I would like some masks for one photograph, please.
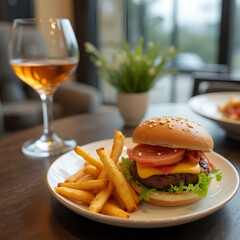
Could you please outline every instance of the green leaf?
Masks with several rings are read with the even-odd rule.
[[[130,168],[132,162],[128,159],[130,158],[126,158],[122,157],[121,162],[119,165],[122,167],[125,167]]]
[[[205,173],[200,173],[199,176],[199,180],[198,182],[194,187],[193,191],[198,195],[202,197],[206,197],[207,196],[208,188],[208,182],[209,182],[208,178]]]
[[[221,181],[222,177],[222,173],[221,172],[219,173],[220,170],[215,168],[215,166],[211,171],[208,177],[209,181],[210,180],[213,178],[214,178],[218,181]]]
[[[142,49],[144,40],[143,37],[140,37],[139,42],[136,46],[135,49],[135,54],[138,55],[142,55]]]
[[[124,168],[123,169],[122,171],[126,178],[126,179],[128,182],[132,179],[134,179],[133,175],[132,175],[130,170],[131,162],[128,158],[126,158],[122,157],[122,161],[119,165]]]
[[[141,184],[141,191],[138,198],[139,198],[139,200],[145,199],[143,200],[148,201],[149,201],[149,196],[150,192],[153,192],[157,190],[155,189],[151,189]]]
[[[90,59],[99,69],[98,74],[101,78],[105,80],[111,85],[116,88],[120,92],[145,92],[149,91],[165,72],[165,74],[171,74],[171,71],[167,71],[164,68],[165,64],[174,56],[169,54],[169,50],[165,55],[161,49],[160,43],[155,43],[150,47],[144,50],[143,46],[144,38],[140,37],[139,41],[132,51],[130,44],[124,40],[122,42],[122,50],[113,54],[111,60],[105,59],[99,51],[90,43],[86,43],[87,48],[87,52],[91,55]],[[156,72],[153,74],[149,74],[149,70],[154,67]],[[156,64],[158,59],[161,59],[160,63]],[[167,69],[170,70],[171,68]]]

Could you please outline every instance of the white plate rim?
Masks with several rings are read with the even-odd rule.
[[[239,177],[237,171],[233,165],[225,158],[219,154],[215,152],[210,153],[219,159],[223,163],[228,165],[231,169],[236,178],[236,180],[233,191],[221,202],[214,206],[209,208],[204,211],[190,214],[183,216],[176,217],[172,219],[167,219],[169,220],[164,219],[158,220],[159,219],[145,220],[141,220],[131,219],[131,217],[127,219],[115,217],[110,216],[97,213],[91,212],[83,206],[79,205],[76,208],[76,203],[74,203],[62,196],[55,192],[55,190],[50,186],[49,179],[50,172],[54,169],[54,165],[59,161],[65,158],[65,156],[71,154],[75,154],[73,150],[64,154],[55,160],[50,166],[47,172],[46,178],[46,182],[49,189],[53,196],[64,205],[76,213],[82,216],[93,220],[99,222],[107,224],[112,225],[123,227],[134,228],[148,228],[165,227],[174,226],[194,221],[204,217],[218,210],[231,200],[237,192],[239,187]],[[101,146],[108,144],[114,140],[112,139],[105,139],[107,140],[102,140],[83,145],[83,148],[88,146],[91,144]],[[131,138],[125,138],[126,142],[131,142]],[[147,206],[150,206],[146,203],[143,203]],[[224,181],[224,178],[221,180]]]
[[[238,126],[240,125],[240,121],[234,120],[224,119],[226,118],[215,117],[207,114],[197,108],[195,103],[198,101],[200,101],[204,98],[209,97],[217,97],[221,96],[225,98],[226,98],[226,102],[231,94],[232,95],[240,94],[240,91],[226,91],[224,92],[220,92],[210,93],[200,94],[192,97],[188,100],[188,104],[192,110],[199,114],[200,115],[220,123],[236,125]]]

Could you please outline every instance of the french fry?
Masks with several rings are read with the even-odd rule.
[[[123,147],[124,143],[125,137],[121,132],[116,130],[114,133],[114,139],[112,149],[110,156],[112,160],[113,160],[116,164],[122,152]]]
[[[93,200],[90,204],[89,209],[91,211],[96,212],[100,212],[103,206],[107,201],[109,197],[111,194],[113,187],[112,183],[110,181],[109,184],[108,188],[106,188],[100,191]]]
[[[123,147],[124,143],[125,137],[121,132],[116,130],[114,133],[114,139],[112,149],[110,155],[111,158],[116,164],[122,152]],[[103,179],[107,178],[107,171],[105,167],[101,172],[99,176],[99,179]]]
[[[83,182],[91,180],[95,179],[94,178],[94,177],[88,174],[86,174],[84,175],[79,178],[78,178],[76,182]]]
[[[98,179],[106,179],[108,177],[106,168],[103,168],[99,175]]]
[[[141,200],[139,200],[138,196],[134,189],[131,187],[129,183],[128,182],[129,189],[136,204],[139,205],[142,203]]]
[[[107,170],[108,176],[116,188],[116,191],[119,196],[122,200],[124,204],[127,208],[128,212],[132,212],[136,210],[137,208],[136,204],[134,200],[127,184],[127,182],[123,174],[118,170],[116,165],[110,157],[104,148],[100,148],[96,150],[98,155],[102,161],[104,165],[104,166]]]
[[[113,198],[114,198],[121,209],[126,210],[126,206],[125,205],[121,199],[116,192],[117,191],[113,191],[112,194]]]
[[[120,166],[121,161],[120,161],[116,163],[116,165],[118,169],[118,170],[122,172],[122,169],[123,171],[124,167]]]
[[[124,218],[129,218],[130,214],[126,212],[112,203],[108,202],[106,203],[105,203],[101,210],[101,213],[108,215]]]
[[[73,182],[78,181],[76,180],[84,175],[84,174],[83,170],[84,171],[83,167],[82,169],[81,169],[71,176],[64,181],[67,182]]]
[[[57,193],[61,194],[63,196],[72,200],[75,200],[80,201],[84,203],[90,204],[90,202],[94,199],[95,195],[92,193],[86,191],[74,189],[69,188],[65,187],[56,187],[55,189]]]
[[[115,131],[114,135],[114,139],[112,149],[110,153],[112,155],[110,155],[112,159],[114,162],[115,163],[117,162],[122,152],[125,137],[124,136],[120,131]],[[111,194],[113,187],[111,181],[109,184],[108,191],[105,191],[103,190],[97,194],[97,195],[91,204],[89,209],[92,211],[99,212],[102,207],[107,200],[108,198]],[[107,171],[106,167],[105,169],[104,167],[99,176],[99,179],[104,179],[108,177]]]
[[[100,212],[104,214],[125,218],[129,218],[130,214],[128,213],[135,211],[140,202],[137,195],[125,178],[118,163],[123,149],[125,137],[120,131],[115,131],[113,143],[111,150],[107,152],[103,147],[96,150],[99,158],[96,158],[79,146],[75,147],[75,152],[85,160],[85,166],[80,170],[71,176],[63,183],[59,183],[57,188],[55,188],[56,192],[69,199],[77,203],[81,202],[89,205],[89,210],[93,212]]]
[[[97,169],[102,170],[103,168],[103,163],[98,159],[94,158],[91,154],[87,152],[82,148],[80,146],[76,146],[74,150],[74,151],[88,162],[92,165],[96,167]]]
[[[87,165],[84,169],[83,172],[86,174],[88,174],[92,176],[96,179],[97,179],[100,173],[100,172],[95,166],[91,165]]]
[[[84,190],[89,190],[105,188],[108,186],[108,181],[107,179],[103,179],[101,180],[91,180],[83,182],[70,182],[60,183],[59,182],[58,187],[66,187],[75,189]]]

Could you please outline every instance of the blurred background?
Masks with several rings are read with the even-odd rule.
[[[15,18],[27,18],[31,17],[46,18],[69,18],[73,26],[78,40],[80,51],[80,63],[75,74],[69,81],[80,83],[84,87],[89,86],[101,96],[97,100],[100,104],[85,111],[95,111],[102,104],[112,105],[116,104],[116,91],[104,81],[98,78],[95,68],[89,60],[89,55],[85,52],[84,44],[87,40],[93,44],[109,59],[119,46],[123,37],[133,46],[139,41],[139,37],[143,35],[146,45],[148,41],[159,41],[167,49],[173,45],[178,51],[174,64],[179,70],[177,74],[166,77],[158,82],[150,94],[151,103],[160,102],[187,102],[193,93],[194,79],[194,73],[230,74],[240,80],[240,0],[196,0],[192,1],[186,0],[90,0],[0,0],[0,21],[12,23]],[[1,73],[0,65],[0,86],[2,103],[6,102],[2,97],[6,92],[2,86]],[[1,66],[3,61],[7,62],[7,59],[0,59]],[[14,78],[10,73],[8,78]],[[201,87],[206,89],[208,84]],[[80,113],[77,111],[70,114]]]

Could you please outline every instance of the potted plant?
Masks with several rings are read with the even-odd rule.
[[[148,104],[149,90],[153,88],[154,84],[163,76],[175,72],[175,70],[171,68],[166,68],[166,64],[174,57],[175,53],[174,47],[170,47],[166,52],[163,51],[159,43],[148,42],[146,50],[144,52],[143,45],[144,40],[141,36],[137,45],[131,50],[130,44],[123,40],[122,43],[122,50],[113,54],[110,61],[106,60],[98,50],[89,42],[85,43],[85,48],[88,53],[91,54],[90,59],[95,65],[99,69],[98,76],[105,80],[111,85],[117,89],[118,93],[118,104],[120,112],[128,126],[134,126],[140,123],[146,112]]]

